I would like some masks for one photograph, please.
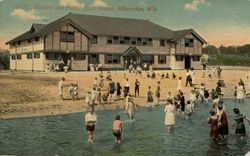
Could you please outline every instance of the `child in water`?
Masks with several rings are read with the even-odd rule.
[[[117,115],[115,118],[115,119],[113,123],[113,134],[116,138],[116,143],[121,143],[121,139],[122,129],[122,121],[120,119],[120,115]]]
[[[194,110],[193,106],[190,101],[189,99],[187,102],[187,118],[190,118]]]

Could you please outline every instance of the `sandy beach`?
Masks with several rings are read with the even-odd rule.
[[[100,72],[80,72],[58,73],[41,73],[19,72],[12,73],[10,72],[0,72],[0,117],[1,119],[16,118],[50,115],[64,114],[78,112],[82,112],[88,110],[88,106],[84,100],[86,93],[92,89],[95,76],[99,78]],[[191,87],[185,87],[185,80],[186,70],[169,70],[167,71],[156,71],[156,79],[147,78],[147,74],[143,72],[141,76],[134,73],[130,73],[126,72],[126,76],[129,80],[130,84],[130,92],[133,97],[134,95],[134,83],[137,78],[140,82],[140,97],[134,98],[135,103],[141,107],[146,106],[146,95],[149,84],[152,88],[152,91],[155,92],[158,80],[161,82],[161,100],[164,101],[169,91],[173,94],[177,91],[177,78],[182,76],[182,85],[184,93],[188,99]],[[222,78],[227,86],[222,89],[226,98],[233,97],[233,89],[241,77],[248,86],[247,77],[249,73],[248,68],[226,69],[222,70]],[[68,87],[64,87],[64,96],[65,100],[60,100],[58,92],[58,83],[62,76],[66,78],[65,84],[78,83],[79,87],[79,99],[74,101],[69,98]],[[205,83],[206,87],[210,89],[215,88],[219,78],[213,76],[213,79],[207,77],[202,78],[202,70],[195,70],[194,84]],[[114,103],[106,104],[103,106],[96,106],[97,110],[123,109],[125,104],[124,99],[116,99]],[[124,71],[112,71],[112,78],[115,83],[119,81],[123,88],[124,77]],[[169,79],[162,79],[161,76],[162,73],[171,75]],[[177,75],[176,79],[172,79],[172,73]],[[104,89],[107,89],[108,83],[106,79]],[[108,74],[103,71],[104,77]]]

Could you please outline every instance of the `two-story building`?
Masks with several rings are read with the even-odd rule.
[[[207,42],[192,29],[174,31],[161,26],[148,20],[119,18],[99,16],[76,14],[69,13],[69,14],[48,24],[33,24],[28,31],[7,42],[10,48],[10,68],[17,70],[35,70],[44,71],[49,64],[62,61],[66,64],[70,60],[72,70],[80,71],[89,70],[89,64],[96,64],[101,63],[104,69],[126,69],[132,62],[137,64],[148,63],[152,64],[154,69],[183,69],[192,67],[196,69],[201,67],[200,58],[202,54],[202,46]]]

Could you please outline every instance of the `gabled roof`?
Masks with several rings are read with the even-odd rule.
[[[172,35],[173,31],[151,22],[149,20],[135,19],[119,18],[115,17],[111,17],[97,16],[91,15],[73,14],[69,14],[70,19],[71,19],[87,30],[89,32],[92,34],[97,35],[106,35],[123,36],[138,37],[159,38],[170,38]]]
[[[138,19],[132,19],[112,17],[96,16],[92,15],[74,14],[70,13],[46,25],[42,24],[33,24],[30,30],[7,42],[6,44],[8,44],[22,40],[39,36],[39,37],[47,35],[50,32],[66,23],[70,23],[76,28],[91,39],[95,35],[99,35],[110,36],[108,35],[117,36],[142,37],[149,38],[160,38],[165,39],[171,41],[176,41],[187,33],[191,32],[195,34],[203,43],[207,42],[199,36],[196,32],[191,29],[176,31],[171,30],[167,28],[163,27],[148,20]]]
[[[34,28],[35,32],[38,32],[46,26],[46,24],[38,24],[34,23],[36,24],[32,24],[32,26],[30,30],[30,32],[32,28],[33,30]]]
[[[174,33],[173,37],[171,41],[174,42],[178,41],[180,39],[185,36],[185,35],[189,33],[193,33],[202,43],[207,43],[201,36],[192,29],[186,29],[182,30],[174,31]]]
[[[135,53],[141,56],[142,56],[142,53],[135,47],[132,46],[128,48],[122,55],[123,56],[127,56],[132,53]]]

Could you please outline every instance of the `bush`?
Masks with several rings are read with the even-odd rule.
[[[7,70],[9,69],[10,65],[10,59],[8,55],[2,55],[4,56],[0,56],[0,64],[3,65],[4,69]]]
[[[250,57],[249,55],[239,54],[211,54],[210,56],[209,54],[208,64],[211,65],[221,65],[238,66],[250,66]]]

